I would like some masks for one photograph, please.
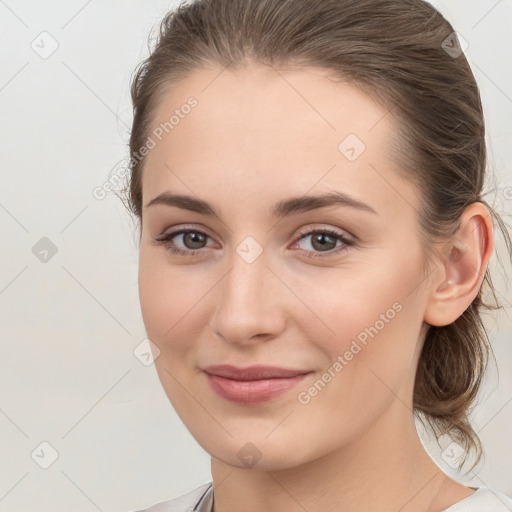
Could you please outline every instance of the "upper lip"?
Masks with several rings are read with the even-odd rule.
[[[258,380],[272,378],[281,378],[292,377],[311,372],[308,370],[288,369],[279,367],[263,365],[257,365],[246,367],[238,367],[227,364],[221,365],[214,365],[204,368],[204,371],[210,374],[232,379],[237,380]]]

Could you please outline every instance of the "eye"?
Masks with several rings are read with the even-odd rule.
[[[342,233],[332,229],[326,228],[321,229],[313,229],[301,234],[297,244],[310,237],[312,238],[307,245],[313,248],[313,250],[309,249],[301,250],[306,253],[308,257],[326,257],[336,255],[353,245],[355,242],[347,237]],[[341,245],[336,247],[337,242],[341,242]]]
[[[326,257],[336,255],[356,243],[347,237],[342,233],[335,230],[326,228],[320,229],[318,228],[301,233],[296,245],[310,237],[312,237],[308,245],[313,249],[301,249],[301,253],[306,253],[306,257]],[[169,252],[184,256],[194,256],[199,254],[206,247],[207,242],[210,237],[205,233],[196,229],[188,228],[184,228],[170,232],[155,240],[163,245]],[[181,245],[185,248],[177,246],[175,239],[180,240]],[[336,246],[339,241],[340,245]]]
[[[204,249],[206,241],[210,237],[205,233],[195,229],[185,228],[168,233],[162,237],[155,239],[158,242],[162,243],[166,249],[175,254],[192,256],[198,254],[203,247]],[[181,236],[181,243],[185,245],[185,249],[176,246],[176,244],[173,239]]]

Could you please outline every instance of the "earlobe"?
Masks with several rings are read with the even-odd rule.
[[[426,307],[424,320],[427,324],[435,326],[443,326],[454,322],[469,306],[475,298],[480,290],[494,245],[492,221],[489,210],[481,202],[475,202],[468,206],[461,217],[460,227],[450,240],[443,244],[438,258],[437,279],[431,282],[430,296]]]

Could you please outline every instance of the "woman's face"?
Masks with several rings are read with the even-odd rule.
[[[415,370],[424,333],[424,316],[428,292],[417,217],[420,198],[416,189],[397,174],[390,147],[395,125],[392,116],[351,85],[331,82],[320,70],[279,71],[256,66],[234,73],[218,68],[196,72],[163,96],[152,127],[143,177],[143,218],[140,251],[139,285],[142,314],[148,337],[161,351],[155,361],[161,384],[180,417],[200,445],[214,457],[234,466],[276,469],[296,466],[349,445],[392,414],[410,418]],[[209,377],[204,368],[225,363],[240,367],[268,365],[310,373],[293,379],[243,383],[220,377]],[[179,205],[171,200],[149,203],[162,194],[191,197]],[[165,243],[155,240],[185,228],[193,233],[176,235]],[[213,213],[196,208],[198,202],[209,204]],[[329,195],[332,201],[311,198]],[[172,253],[172,246],[184,253]]]

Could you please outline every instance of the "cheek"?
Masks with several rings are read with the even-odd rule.
[[[141,311],[147,336],[160,350],[159,356],[155,359],[155,367],[164,390],[178,412],[186,409],[191,397],[183,388],[190,388],[189,381],[194,362],[192,351],[194,344],[190,342],[194,335],[191,331],[192,325],[197,325],[194,316],[198,311],[197,307],[200,295],[205,293],[204,286],[194,280],[191,273],[179,267],[172,266],[153,248],[140,248],[138,283]]]
[[[306,415],[310,427],[315,431],[320,428],[324,435],[324,442],[328,445],[333,442],[343,443],[359,435],[377,420],[397,397],[404,404],[410,403],[416,365],[415,358],[419,325],[410,319],[410,314],[414,315],[414,308],[410,309],[410,304],[396,304],[388,309],[387,296],[375,296],[361,304],[362,310],[346,310],[338,315],[337,334],[328,341],[323,339],[321,349],[327,356],[326,365],[309,387],[297,389],[302,394],[297,397],[301,405],[299,410]],[[385,321],[379,317],[383,312]],[[334,325],[334,316],[329,321]]]
[[[405,269],[391,262],[387,269],[379,265],[379,270],[357,267],[333,269],[327,272],[317,274],[314,278],[295,276],[297,294],[301,297],[309,308],[310,314],[306,318],[317,319],[322,321],[324,325],[330,329],[332,339],[344,339],[355,337],[377,323],[378,331],[386,326],[398,316],[397,311],[403,306],[409,291],[408,284],[409,280]],[[363,333],[360,338],[365,338]]]
[[[344,373],[359,372],[368,372],[368,368],[383,369],[393,380],[393,372],[409,372],[413,360],[422,323],[422,310],[421,295],[413,292],[419,279],[418,266],[412,259],[405,261],[390,253],[387,257],[376,258],[379,264],[357,269],[353,268],[346,270],[336,269],[333,273],[315,281],[315,288],[307,291],[305,282],[301,292],[307,297],[308,305],[317,315],[301,319],[303,332],[311,331],[311,339],[321,340],[318,348],[328,356],[327,364],[334,364],[341,356]],[[313,329],[318,327],[318,317],[330,330],[323,329],[328,335],[314,337]],[[345,367],[351,371],[345,371]]]
[[[139,263],[139,272],[138,276],[139,296],[142,316],[148,337],[153,341],[163,350],[168,344],[167,340],[174,339],[175,335],[182,331],[194,307],[206,291],[199,278],[187,271],[171,265],[153,248],[141,248]]]
[[[152,333],[155,338],[163,341],[182,328],[182,321],[188,318],[193,312],[194,307],[208,291],[208,281],[201,272],[191,272],[189,267],[171,265],[167,259],[163,249],[150,247],[141,247],[139,262],[139,296],[142,314],[148,334]]]

